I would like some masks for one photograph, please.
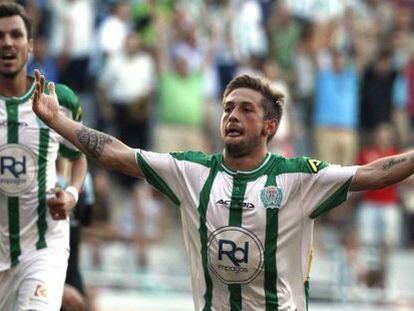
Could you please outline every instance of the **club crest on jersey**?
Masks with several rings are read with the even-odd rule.
[[[261,190],[261,199],[263,203],[265,209],[270,208],[272,209],[275,208],[279,209],[281,207],[282,195],[282,191],[280,187],[274,186],[268,186]]]

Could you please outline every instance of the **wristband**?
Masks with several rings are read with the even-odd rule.
[[[73,196],[75,200],[75,205],[78,202],[79,196],[78,190],[73,186],[70,186],[66,188],[65,191],[73,195]]]

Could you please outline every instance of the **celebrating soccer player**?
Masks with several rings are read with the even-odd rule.
[[[229,83],[224,93],[222,105],[221,133],[225,146],[223,153],[208,155],[192,151],[161,154],[128,147],[115,138],[80,125],[60,113],[54,83],[47,84],[50,95],[44,93],[45,79],[37,70],[35,74],[37,81],[33,109],[42,120],[88,155],[103,165],[137,177],[143,177],[180,207],[186,246],[190,264],[195,310],[306,310],[314,219],[347,199],[348,192],[385,187],[410,176],[414,171],[414,152],[377,160],[367,165],[343,167],[304,157],[290,159],[268,152],[267,143],[276,134],[282,115],[283,96],[273,91],[266,81],[246,75],[237,77]]]

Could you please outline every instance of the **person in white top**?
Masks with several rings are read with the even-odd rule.
[[[106,167],[118,170],[130,175],[143,178],[166,195],[180,208],[182,219],[186,250],[189,258],[195,310],[307,310],[310,262],[312,257],[312,233],[315,218],[346,200],[349,191],[376,189],[395,183],[411,175],[414,171],[414,151],[379,160],[364,166],[341,167],[306,157],[286,158],[268,151],[267,144],[277,131],[282,114],[283,97],[273,91],[267,81],[246,75],[238,76],[229,83],[223,95],[223,111],[221,121],[221,132],[225,147],[223,152],[211,155],[193,151],[165,153],[156,153],[132,148],[105,134],[75,123],[59,112],[53,83],[48,84],[49,95],[42,93],[45,82],[40,72],[36,72],[37,84],[33,108],[36,114],[47,124],[91,157]]]
[[[26,67],[29,53],[33,46],[30,22],[23,9],[18,3],[1,3],[0,4],[0,310],[34,310],[39,311],[56,310],[60,308],[69,252],[69,214],[76,203],[86,171],[86,159],[79,150],[42,122],[32,111],[32,100],[35,90],[35,78],[27,75]],[[74,93],[66,86],[58,84],[55,92],[60,103],[59,110],[71,119],[79,121],[81,117],[81,107]],[[67,188],[63,189],[54,187],[57,181],[55,162],[59,155],[69,158],[72,163],[71,180]],[[50,191],[55,193],[49,200],[47,196]]]

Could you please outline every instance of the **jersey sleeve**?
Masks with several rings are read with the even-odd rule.
[[[179,207],[183,201],[196,203],[199,198],[199,194],[203,184],[209,172],[207,156],[197,152],[173,153],[158,153],[136,149],[136,158],[137,164],[149,184],[150,184],[166,196]]]
[[[311,159],[307,159],[307,164],[310,168],[310,174],[305,174],[301,175],[301,192],[302,200],[306,215],[313,219],[339,205],[345,201],[348,197],[349,189],[358,166],[347,166],[331,165],[327,163]]]
[[[60,107],[60,111],[70,118],[77,122],[81,122],[82,116],[82,108],[79,102],[78,98],[72,90],[64,85],[60,84],[56,84],[56,92],[58,99]],[[78,158],[83,154],[75,146],[68,141],[66,139],[62,138],[60,143],[59,150],[60,155],[66,158],[74,159]]]

